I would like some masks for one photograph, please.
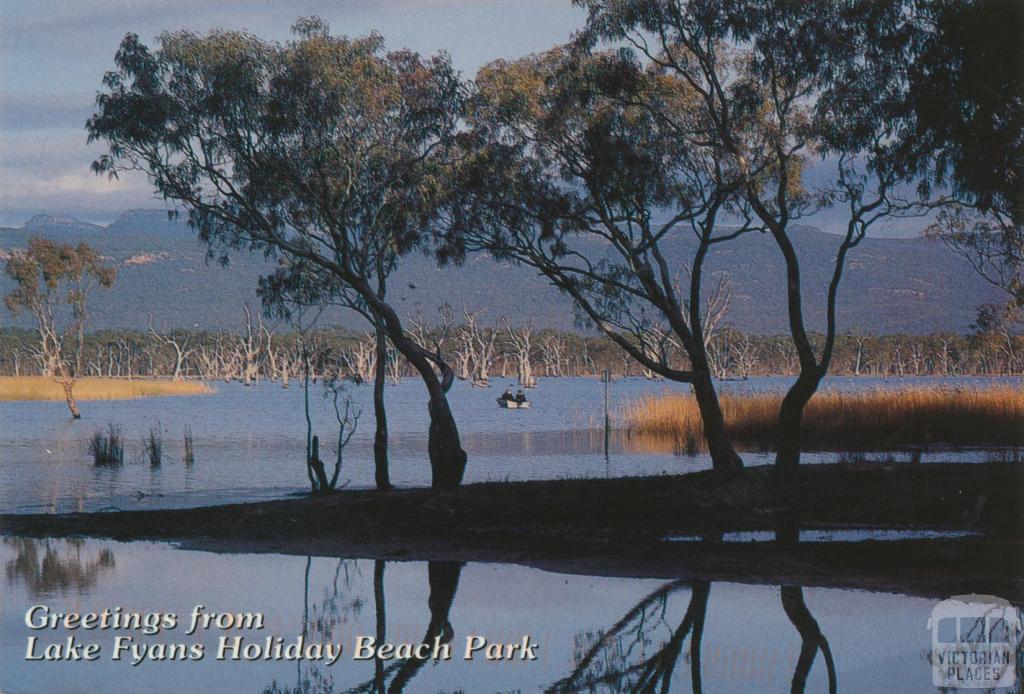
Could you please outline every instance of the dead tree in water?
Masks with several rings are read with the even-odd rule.
[[[508,343],[512,349],[512,355],[516,363],[518,382],[525,387],[530,388],[536,386],[536,380],[533,375],[532,366],[532,351],[531,342],[534,332],[534,321],[531,320],[517,328],[513,328],[509,317],[503,317],[502,321],[508,338]]]
[[[568,367],[567,353],[568,347],[564,338],[557,333],[547,332],[540,338],[540,354],[545,376],[552,377],[564,376]]]
[[[368,335],[365,339],[361,339],[352,345],[343,355],[348,371],[357,377],[360,382],[371,382],[376,371],[377,356],[376,341],[375,337]]]
[[[486,309],[481,309],[474,312],[464,309],[465,323],[455,332],[458,345],[455,349],[456,358],[462,372],[459,377],[471,381],[474,386],[485,387],[489,386],[489,369],[494,360],[496,348],[497,331],[480,326],[480,317]]]
[[[254,380],[259,382],[259,361],[263,351],[262,338],[263,324],[261,316],[257,313],[257,325],[254,329],[252,318],[252,313],[246,303],[243,307],[245,317],[245,333],[237,338],[237,351],[239,355],[241,376],[244,385],[250,386]]]
[[[148,323],[150,333],[159,343],[167,345],[173,348],[174,352],[174,365],[173,369],[172,380],[179,381],[183,379],[183,369],[187,360],[195,350],[188,347],[192,336],[187,332],[181,338],[175,337],[173,333],[160,333],[154,328],[152,315],[150,312]]]
[[[291,366],[287,350],[280,345],[274,346],[274,330],[268,328],[261,323],[260,327],[262,332],[267,364],[269,368],[269,376],[271,380],[280,381],[283,388],[289,388],[289,371]]]

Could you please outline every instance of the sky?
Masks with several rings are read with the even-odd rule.
[[[356,36],[379,32],[391,48],[409,48],[428,55],[445,49],[465,78],[471,78],[480,66],[494,59],[519,57],[567,41],[583,24],[584,12],[567,0],[1,0],[0,5],[0,226],[19,227],[35,214],[58,214],[105,225],[130,208],[162,209],[169,206],[155,195],[142,174],[126,174],[114,181],[92,174],[90,164],[104,151],[102,142],[87,146],[84,124],[91,114],[104,72],[113,67],[116,48],[127,32],[136,33],[150,46],[161,32],[185,29],[203,33],[216,29],[243,29],[269,40],[287,41],[296,18],[316,15],[327,21],[334,33]],[[871,230],[871,235],[904,237],[917,235],[926,224],[916,220],[890,220]],[[845,232],[845,217],[830,209],[804,221],[827,231]]]
[[[565,0],[206,0],[4,0],[0,5],[0,226],[20,226],[34,214],[61,214],[96,223],[108,223],[130,208],[165,208],[140,174],[111,182],[90,172],[90,164],[103,150],[102,144],[86,145],[85,121],[91,114],[104,71],[113,68],[113,56],[122,37],[132,31],[150,45],[161,31],[183,29],[205,32],[215,29],[245,29],[267,40],[286,40],[297,17],[316,15],[327,21],[334,33],[356,36],[375,31],[383,35],[390,48],[409,48],[427,55],[445,49],[464,76],[471,77],[481,65],[498,58],[515,58],[565,41],[582,25],[583,13]]]

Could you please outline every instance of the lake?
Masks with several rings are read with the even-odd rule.
[[[304,466],[305,428],[301,382],[287,389],[268,381],[249,387],[236,383],[214,383],[214,395],[81,403],[83,420],[71,420],[62,402],[0,402],[0,512],[56,512],[178,507],[282,497],[308,489]],[[481,389],[456,381],[449,398],[469,457],[466,482],[685,473],[710,466],[706,454],[686,455],[661,442],[614,436],[606,459],[602,433],[604,384],[592,378],[542,379],[539,388],[528,391],[533,406],[527,410],[501,410],[495,401],[506,382],[494,380],[495,388]],[[390,430],[391,478],[399,486],[429,485],[430,476],[426,453],[426,393],[420,381],[411,379],[386,388]],[[340,479],[353,488],[373,486],[371,389],[368,385],[351,388],[352,398],[363,413],[357,432],[346,452]],[[823,388],[847,390],[914,385],[974,386],[998,382],[1020,384],[1020,378],[918,378],[892,379],[835,377],[826,379]],[[125,464],[118,468],[96,468],[87,452],[88,438],[110,424],[119,426],[126,440]],[[610,384],[612,422],[625,403],[647,395],[686,390],[687,386],[628,377]],[[333,408],[318,384],[310,387],[314,426],[325,445],[324,459],[332,460],[336,429]],[[156,470],[143,460],[142,436],[159,427],[164,439],[165,461]],[[722,391],[781,391],[790,381],[784,377],[720,383]],[[923,461],[987,459],[991,453],[938,450],[924,453]],[[197,462],[187,467],[181,460],[184,428],[192,429]],[[744,452],[747,465],[771,463],[770,452]],[[806,454],[807,462],[835,461],[836,454]],[[909,458],[909,454],[888,454],[884,457]]]
[[[161,543],[5,538],[0,546],[0,561],[5,567],[0,616],[0,690],[7,693],[194,692],[199,681],[203,691],[233,693],[371,691],[378,675],[394,691],[423,692],[544,691],[560,683],[564,691],[627,692],[642,682],[657,682],[657,692],[691,692],[693,616],[701,617],[699,675],[705,692],[789,692],[795,676],[806,677],[806,692],[827,690],[826,660],[819,649],[808,670],[797,666],[803,640],[788,613],[806,630],[808,616],[824,637],[832,657],[839,692],[932,692],[928,616],[937,601],[887,593],[735,583],[600,577],[554,573],[510,564],[375,561],[268,554],[221,554],[180,549]],[[147,637],[139,630],[28,629],[25,612],[37,604],[53,612],[99,613],[121,607],[121,614],[174,613],[178,626]],[[382,627],[386,641],[420,643],[434,619],[453,648],[453,659],[417,666],[353,659],[356,637],[375,637]],[[332,665],[301,660],[216,660],[220,637],[242,637],[242,644],[264,644],[268,637],[288,645],[305,633],[306,642],[342,643],[342,656]],[[203,644],[202,660],[132,664],[130,651],[112,661],[114,638],[129,635],[136,644]],[[101,646],[98,661],[41,663],[26,660],[29,636],[37,636],[36,653],[71,636]],[[491,661],[462,659],[469,635],[500,643],[520,643],[525,635],[535,647],[536,660]],[[263,628],[200,629],[185,635],[196,604],[206,613],[259,613]]]

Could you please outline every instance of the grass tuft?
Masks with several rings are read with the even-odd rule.
[[[195,463],[193,436],[190,427],[186,426],[184,430],[183,460],[186,465],[190,467]]]
[[[157,379],[124,379],[87,377],[78,380],[74,388],[75,399],[82,401],[131,399],[160,396],[179,396],[208,394],[215,391],[204,383],[196,381],[177,381]],[[12,377],[2,376],[0,380],[0,401],[64,401],[65,395],[62,386],[49,377],[37,376],[26,376]]]
[[[95,467],[104,467],[119,466],[123,464],[124,453],[122,436],[119,428],[110,423],[107,433],[96,431],[90,441],[88,447],[88,451],[93,458]]]
[[[146,456],[150,463],[151,467],[156,468],[161,466],[163,457],[163,442],[159,422],[156,429],[151,428],[147,436],[143,438],[143,448]]]
[[[883,450],[909,446],[945,445],[1024,446],[1024,392],[1011,387],[998,386],[989,388],[927,388],[877,389],[853,393],[830,391],[816,394],[806,408],[803,423],[804,446],[809,450]],[[691,394],[674,394],[642,398],[626,406],[624,419],[628,433],[672,439],[680,447],[690,450],[696,445],[704,447],[703,431],[696,401]],[[720,398],[728,435],[737,446],[762,448],[774,446],[781,394],[723,394]]]

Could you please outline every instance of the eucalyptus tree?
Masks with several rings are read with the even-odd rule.
[[[705,339],[706,299],[702,294],[705,261],[711,248],[754,230],[749,211],[736,194],[739,170],[706,144],[698,93],[681,79],[645,72],[631,57],[613,53],[580,54],[563,47],[512,62],[498,61],[480,69],[467,109],[467,130],[461,137],[462,155],[457,168],[463,182],[450,206],[440,258],[460,262],[467,252],[480,251],[532,268],[572,299],[581,321],[597,327],[644,368],[667,379],[691,385],[703,419],[705,437],[715,470],[741,468],[741,460],[729,442],[708,359]],[[693,251],[685,263],[676,262],[665,248],[681,248],[683,238],[691,238]],[[689,362],[681,366],[670,359],[671,344],[680,344]],[[657,102],[671,120],[645,106]]]
[[[965,257],[984,280],[1006,292],[1011,311],[1024,308],[1024,96],[1021,80],[1024,50],[1020,37],[1024,31],[1024,4],[1013,0],[906,0],[914,20],[907,84],[908,92],[904,115],[909,122],[900,143],[909,149],[927,151],[935,156],[920,159],[925,182],[948,190],[954,203],[942,211],[930,230]]]
[[[315,283],[311,295],[344,295],[363,308],[374,328],[380,328],[420,375],[428,391],[430,423],[428,448],[434,488],[454,489],[463,477],[466,459],[446,396],[453,377],[441,355],[412,340],[383,290],[400,257],[421,246],[435,218],[442,182],[437,173],[440,157],[454,133],[464,90],[447,56],[422,57],[406,50],[386,52],[380,35],[352,39],[332,35],[320,19],[304,19],[295,24],[295,38],[283,44],[266,42],[244,32],[214,32],[203,37],[189,32],[162,33],[153,51],[131,34],[123,40],[115,58],[116,68],[105,75],[95,114],[87,123],[90,139],[106,142],[110,151],[93,164],[96,172],[114,174],[130,168],[145,172],[160,195],[187,208],[191,226],[224,257],[232,249],[256,250],[279,260],[285,277]]]
[[[116,277],[116,268],[105,263],[98,251],[84,243],[76,245],[60,243],[45,238],[31,238],[26,249],[13,251],[7,259],[4,271],[16,286],[4,298],[8,310],[15,315],[23,311],[29,312],[35,321],[38,340],[38,354],[44,375],[53,377],[63,388],[67,405],[74,420],[82,417],[73,393],[75,384],[84,374],[85,329],[88,319],[87,299],[96,286],[110,288]]]
[[[848,253],[862,241],[871,226],[892,215],[921,214],[920,199],[907,200],[900,194],[913,174],[913,159],[921,154],[896,147],[901,121],[897,116],[906,98],[907,15],[900,4],[857,0],[812,0],[796,3],[779,0],[621,0],[575,0],[587,13],[586,24],[577,41],[589,50],[611,41],[639,60],[655,75],[681,81],[695,94],[706,145],[738,175],[738,192],[758,224],[774,241],[785,262],[785,285],[789,334],[798,357],[799,373],[780,406],[776,463],[780,472],[796,470],[800,457],[800,434],[804,408],[830,368],[837,330],[836,304]],[[805,323],[805,285],[799,255],[798,222],[828,206],[841,212],[841,228],[824,298],[826,326],[817,345]],[[649,100],[648,107],[660,117],[673,118],[663,105]],[[884,35],[888,44],[880,47],[871,38]]]

